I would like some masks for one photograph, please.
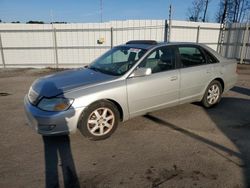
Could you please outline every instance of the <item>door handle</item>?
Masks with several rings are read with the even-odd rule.
[[[174,81],[178,79],[178,77],[176,76],[172,76],[171,78],[170,76],[170,81]]]

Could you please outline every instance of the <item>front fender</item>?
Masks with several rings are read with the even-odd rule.
[[[74,99],[74,103],[72,104],[72,108],[79,108],[86,107],[95,102],[103,99],[107,99],[112,100],[116,102],[121,106],[123,113],[123,121],[129,119],[129,114],[127,100],[127,93],[126,84],[125,80],[115,80],[117,81],[100,84],[98,84],[94,86],[86,88],[80,88],[76,90],[65,93],[64,96],[65,97]]]

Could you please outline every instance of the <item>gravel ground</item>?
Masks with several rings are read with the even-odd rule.
[[[116,187],[133,188],[192,187],[225,187],[229,188],[250,187],[250,65],[248,66],[239,66],[240,77],[236,86],[223,96],[221,103],[214,108],[208,110],[197,104],[187,104],[158,111],[145,116],[138,117],[121,124],[112,137],[102,141],[89,141],[78,132],[70,136],[44,137],[37,134],[27,126],[23,108],[23,99],[33,81],[40,76],[49,74],[56,71],[52,69],[0,69],[0,120],[1,124],[0,139],[0,187],[27,187],[31,188],[64,186],[69,187],[103,188]]]

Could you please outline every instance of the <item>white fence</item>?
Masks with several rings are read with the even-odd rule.
[[[164,20],[129,20],[125,21],[113,21],[105,23],[92,23],[68,24],[0,24],[0,67],[78,67],[89,63],[94,59],[109,49],[113,46],[121,44],[131,40],[147,39],[161,41],[167,40],[172,42],[176,41],[197,42],[206,44],[217,51],[220,32],[220,25],[215,23],[185,22],[187,21],[172,21],[171,25]],[[226,50],[225,45],[222,45],[222,53],[229,57],[231,54],[231,48]],[[236,48],[241,51],[241,47]],[[228,33],[225,38],[228,38]]]
[[[217,50],[218,42],[220,31],[220,24],[216,23],[209,23],[197,22],[177,21],[172,21],[171,28],[171,32],[169,40],[171,42],[194,42],[206,44],[215,50]]]
[[[240,63],[244,63],[249,64],[250,62],[250,37],[249,32],[250,34],[250,28],[248,24],[233,23],[233,24],[227,26],[226,28],[224,40],[222,47],[220,51],[221,54],[226,57],[231,58],[237,59]]]
[[[7,24],[0,24],[0,32],[2,44],[1,51],[2,51],[0,65],[7,67],[20,66],[52,67],[81,66],[89,63],[94,59],[109,49],[114,45],[122,44],[129,40],[136,39],[149,39],[162,41],[164,37],[164,20],[137,20],[132,21],[119,21],[104,23],[69,24]],[[104,38],[103,44],[98,44],[97,41]]]

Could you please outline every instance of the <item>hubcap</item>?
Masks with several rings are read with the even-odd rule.
[[[218,85],[216,84],[215,84],[211,86],[208,91],[207,100],[209,104],[214,104],[218,101],[220,94],[220,90]]]
[[[112,130],[115,121],[115,117],[114,114],[109,108],[103,107],[104,108],[99,108],[93,111],[90,115],[87,122],[87,127],[88,129],[91,133],[92,134],[96,136],[102,136],[106,134]]]

